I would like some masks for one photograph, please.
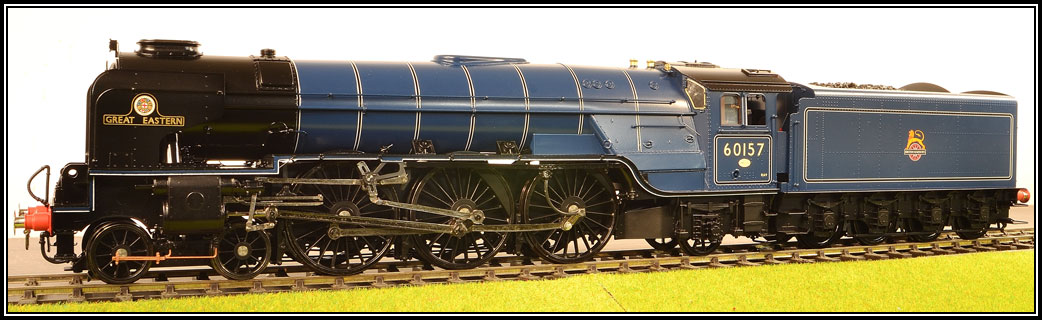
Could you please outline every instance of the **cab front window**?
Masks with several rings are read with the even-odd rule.
[[[685,86],[685,91],[687,94],[693,108],[698,109],[703,109],[706,107],[707,101],[705,94],[705,88],[692,79],[687,79]]]

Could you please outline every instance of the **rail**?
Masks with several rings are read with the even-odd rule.
[[[687,256],[652,250],[634,250],[602,252],[589,262],[569,264],[551,264],[534,262],[524,257],[496,257],[488,266],[467,270],[436,270],[416,261],[381,262],[362,274],[346,276],[313,275],[302,267],[269,267],[269,274],[250,280],[213,280],[208,277],[216,274],[202,269],[152,271],[148,276],[152,281],[141,280],[134,284],[112,285],[101,283],[85,283],[85,274],[8,276],[8,303],[28,304],[62,302],[103,301],[127,301],[140,299],[226,295],[248,293],[346,289],[489,281],[550,279],[567,277],[572,275],[605,272],[628,273],[688,269],[739,267],[787,263],[806,263],[907,258],[946,254],[958,254],[985,251],[1034,249],[1034,229],[1011,229],[1004,232],[991,232],[984,238],[969,240],[953,238],[951,232],[944,234],[947,239],[923,243],[904,242],[866,246],[854,245],[849,239],[841,246],[819,249],[776,249],[760,244],[741,244],[722,246],[718,253],[705,256]]]

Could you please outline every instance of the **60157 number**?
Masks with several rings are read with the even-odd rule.
[[[736,142],[737,143],[729,144],[725,143],[723,147],[723,152],[724,156],[728,156],[743,157],[747,156],[752,157],[757,157],[762,154],[765,143],[761,142],[757,143],[750,142],[746,143]]]

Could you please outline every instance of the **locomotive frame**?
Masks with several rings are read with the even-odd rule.
[[[437,55],[431,63],[386,63],[295,61],[267,49],[251,57],[211,57],[200,54],[194,41],[142,40],[136,53],[117,52],[118,62],[96,80],[87,96],[87,161],[62,167],[53,202],[24,211],[17,222],[28,230],[44,231],[41,242],[56,238],[57,255],[43,257],[110,283],[136,282],[152,264],[196,263],[204,259],[228,279],[249,279],[286,255],[322,274],[357,274],[389,253],[400,259],[418,258],[443,269],[473,269],[503,250],[559,263],[580,262],[598,252],[610,238],[645,239],[658,248],[680,247],[690,256],[712,253],[726,234],[784,242],[795,236],[803,247],[826,247],[845,234],[869,245],[897,236],[927,242],[950,224],[963,238],[979,238],[990,227],[1004,228],[1011,204],[1026,201],[1026,190],[1015,188],[1016,100],[989,92],[954,94],[913,90],[895,91],[824,88],[791,83],[765,69],[724,69],[707,63],[649,61],[647,69],[623,69],[528,64],[524,59]],[[86,239],[77,255],[72,236],[82,230]],[[858,123],[857,130],[831,125]],[[893,125],[911,121],[913,128]]]

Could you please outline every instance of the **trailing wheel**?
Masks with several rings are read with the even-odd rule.
[[[88,270],[95,277],[109,284],[123,284],[132,283],[141,278],[151,265],[153,261],[121,261],[117,264],[112,258],[118,256],[122,257],[131,256],[154,256],[154,252],[152,240],[148,233],[137,225],[127,222],[112,222],[98,228],[87,241],[86,252]]]
[[[289,252],[297,261],[322,274],[337,275],[346,275],[359,273],[385,256],[393,244],[393,236],[338,236],[330,229],[356,229],[365,227],[357,225],[282,219],[284,234],[287,240]],[[397,209],[371,204],[367,193],[361,185],[294,184],[291,192],[296,195],[323,195],[323,205],[315,207],[302,207],[298,210],[328,215],[368,217],[391,219],[398,219]],[[318,179],[357,179],[361,176],[354,162],[330,162],[320,164],[302,174],[299,178]],[[397,201],[396,193],[390,188],[380,188],[380,196],[391,201]]]
[[[214,246],[217,250],[217,255],[211,261],[211,267],[224,277],[234,280],[246,280],[251,279],[263,272],[269,262],[271,254],[271,247],[270,238],[265,230],[246,232],[246,223],[241,222],[227,225],[225,230],[214,239]]]
[[[713,253],[721,244],[724,234],[719,215],[714,214],[712,215],[701,215],[694,217],[689,232],[689,238],[679,242],[680,246],[685,254],[693,256],[701,256]]]
[[[710,254],[716,251],[721,244],[722,237],[717,235],[708,235],[703,237],[691,238],[680,242],[680,246],[685,254],[693,256],[702,256]]]
[[[438,168],[431,171],[414,186],[410,203],[465,213],[469,213],[479,209],[484,215],[483,225],[502,225],[511,224],[511,218],[507,209],[508,203],[501,193],[496,190],[506,186],[505,182],[493,174],[482,174],[475,170],[463,168]],[[477,231],[456,235],[446,233],[417,235],[412,237],[415,252],[420,259],[433,265],[446,269],[468,269],[480,266],[488,262],[503,248],[507,234],[503,233]],[[414,221],[442,224],[456,224],[473,225],[473,221],[418,211],[413,211],[410,216]]]
[[[788,215],[789,214],[783,214],[776,212],[771,212],[776,216],[768,219],[769,223],[768,225],[769,227],[768,232],[772,234],[764,237],[767,241],[771,242],[778,245],[786,244],[796,236],[793,234],[787,233],[780,231],[781,225],[783,222],[779,220]]]
[[[765,238],[766,240],[771,241],[777,244],[783,244],[787,243],[792,239],[794,238],[794,235],[790,234],[783,233],[777,232],[779,233],[775,233],[775,235],[771,236],[766,236]]]
[[[678,243],[675,239],[671,238],[650,238],[645,240],[656,250],[667,252],[672,250],[677,247]]]
[[[525,238],[533,253],[545,260],[555,263],[577,263],[590,259],[604,247],[612,233],[618,208],[615,190],[606,175],[586,170],[567,169],[554,171],[548,179],[538,176],[529,181],[523,189],[521,203],[523,222],[529,224],[561,222],[564,216],[561,212],[570,212],[570,209],[585,209],[585,215],[578,219],[569,230],[558,229],[525,233]]]

